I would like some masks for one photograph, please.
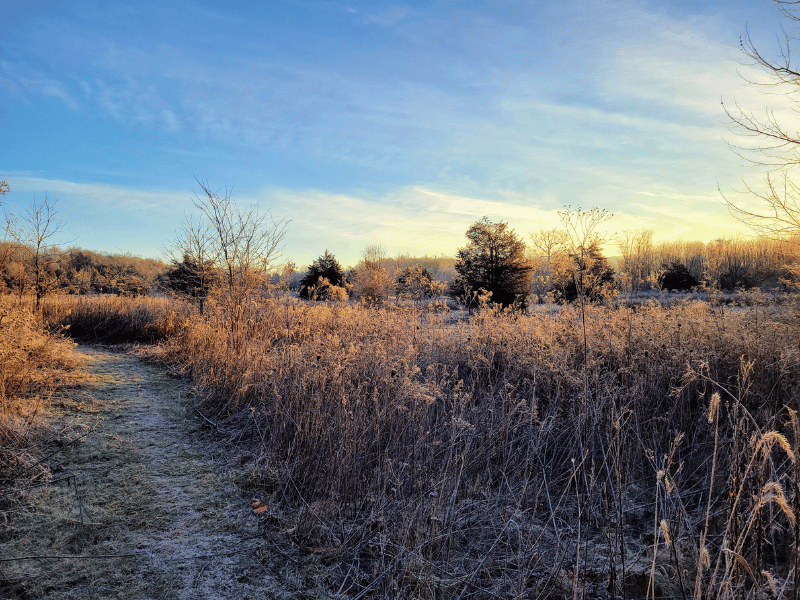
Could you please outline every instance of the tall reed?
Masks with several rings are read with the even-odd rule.
[[[87,296],[53,295],[45,298],[42,304],[42,317],[45,324],[53,329],[66,331],[74,338],[89,342],[108,343],[132,342],[151,343],[161,341],[178,332],[186,316],[192,312],[192,307],[185,303],[164,297],[143,297],[133,298],[110,295]]]
[[[40,315],[7,296],[0,296],[0,480],[6,487],[6,491],[10,493],[17,475],[25,469],[28,463],[35,460],[28,451],[37,443],[37,436],[33,431],[38,428],[37,414],[45,410],[47,401],[54,389],[68,380],[68,370],[75,366],[72,354],[73,343],[56,334],[48,333],[43,326]]]

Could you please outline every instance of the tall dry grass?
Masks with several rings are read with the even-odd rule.
[[[493,597],[759,597],[768,590],[777,597],[791,597],[797,588],[798,513],[800,497],[795,461],[800,440],[795,414],[800,386],[800,348],[796,317],[786,308],[721,309],[702,303],[681,303],[666,309],[655,303],[635,309],[587,306],[585,335],[576,308],[526,316],[485,310],[468,321],[409,309],[316,305],[284,300],[247,303],[233,317],[212,311],[202,318],[194,314],[168,343],[170,360],[186,370],[204,399],[205,413],[223,419],[237,441],[257,445],[261,454],[250,468],[251,482],[269,507],[294,508],[290,520],[277,508],[264,520],[273,532],[333,565],[336,589],[351,596],[444,598]]]
[[[21,305],[16,298],[0,295],[0,484],[4,491],[0,501],[6,501],[14,488],[20,481],[44,474],[45,469],[29,469],[37,460],[36,448],[47,443],[40,428],[39,416],[46,408],[53,391],[70,380],[69,370],[75,366],[72,354],[73,343],[60,335],[47,332],[38,314],[28,308],[28,302]]]
[[[44,298],[41,309],[43,322],[53,330],[63,330],[75,339],[98,343],[155,343],[163,340],[179,331],[185,319],[193,310],[189,304],[165,297],[142,297],[134,298],[109,295],[88,296],[66,295],[52,295]]]

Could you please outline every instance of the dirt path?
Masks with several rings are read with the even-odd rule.
[[[71,422],[72,433],[64,438],[84,437],[50,459],[53,480],[64,479],[29,491],[23,503],[8,518],[2,542],[1,558],[43,556],[49,558],[0,562],[6,579],[26,578],[26,583],[1,591],[22,598],[122,598],[131,599],[266,598],[295,597],[301,586],[286,585],[286,578],[272,575],[281,572],[280,559],[258,534],[258,522],[250,506],[250,499],[237,495],[222,454],[209,434],[201,431],[204,421],[188,406],[189,387],[137,357],[96,348],[77,348],[92,378],[55,411]]]

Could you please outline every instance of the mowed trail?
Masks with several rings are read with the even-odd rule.
[[[276,556],[266,548],[248,499],[238,495],[230,480],[224,456],[186,400],[191,393],[185,383],[169,377],[163,370],[135,356],[82,346],[75,351],[85,358],[90,379],[53,410],[54,417],[71,429],[62,436],[67,441],[81,437],[49,460],[55,483],[29,490],[20,506],[8,515],[2,542],[2,558],[43,557],[0,562],[5,579],[25,581],[0,590],[0,596],[27,598],[87,598],[166,599],[290,597],[289,591],[268,573],[281,572]]]

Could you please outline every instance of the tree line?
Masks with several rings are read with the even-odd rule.
[[[288,224],[254,210],[241,211],[228,192],[221,194],[200,183],[202,194],[194,199],[202,219],[185,219],[178,237],[165,250],[170,262],[125,255],[100,253],[73,247],[64,249],[53,239],[60,230],[53,201],[34,202],[20,220],[7,217],[7,240],[0,243],[0,283],[7,293],[34,293],[38,303],[47,293],[141,295],[169,293],[195,302],[202,313],[208,300],[230,309],[232,316],[253,293],[291,292],[306,300],[332,302],[353,299],[370,304],[383,304],[393,297],[418,303],[440,301],[445,294],[469,310],[485,304],[524,308],[531,302],[597,302],[623,292],[688,290],[697,287],[725,290],[763,286],[797,285],[797,258],[800,254],[800,236],[719,239],[711,242],[654,242],[652,230],[624,231],[609,238],[600,228],[613,216],[601,209],[566,208],[559,213],[563,227],[532,232],[526,241],[504,222],[493,222],[484,216],[465,232],[467,242],[453,257],[390,257],[381,245],[366,246],[357,265],[346,271],[328,249],[301,273],[293,262],[280,263],[280,246]],[[611,259],[602,252],[615,247],[619,254]],[[4,194],[10,189],[6,182],[0,182]]]

